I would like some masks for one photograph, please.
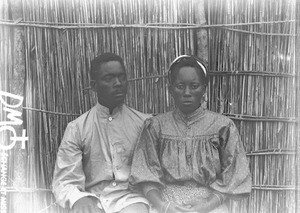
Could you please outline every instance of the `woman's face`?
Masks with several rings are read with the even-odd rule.
[[[176,107],[180,109],[182,112],[187,114],[192,112],[198,108],[201,104],[201,101],[205,91],[205,86],[203,82],[200,78],[198,72],[195,68],[191,67],[182,67],[175,73],[175,78],[171,86],[170,90],[175,102]]]

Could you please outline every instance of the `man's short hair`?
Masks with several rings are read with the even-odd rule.
[[[98,56],[91,61],[91,65],[90,72],[91,80],[95,80],[100,67],[102,64],[111,61],[119,61],[125,71],[125,67],[123,59],[120,56],[113,53],[107,52],[109,53],[104,53]]]

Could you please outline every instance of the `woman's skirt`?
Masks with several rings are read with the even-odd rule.
[[[166,184],[165,188],[162,190],[162,194],[163,198],[167,201],[170,201],[179,204],[180,206],[193,201],[202,202],[200,201],[205,202],[206,198],[210,197],[212,193],[212,192],[209,188],[201,186],[194,182],[186,182],[183,184]],[[208,213],[227,213],[229,212],[227,207],[226,204],[223,204]]]

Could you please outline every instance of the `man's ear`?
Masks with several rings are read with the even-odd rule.
[[[96,81],[94,80],[90,80],[90,84],[91,88],[92,91],[96,92]]]
[[[173,96],[173,92],[172,85],[170,83],[168,86],[168,90],[171,95]]]

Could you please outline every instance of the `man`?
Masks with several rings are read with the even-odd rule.
[[[121,57],[112,53],[105,53],[95,58],[91,64],[91,85],[93,90],[97,93],[98,103],[90,110],[68,124],[62,141],[58,151],[53,180],[53,191],[58,204],[65,208],[70,208],[72,212],[79,213],[103,212],[108,213],[132,213],[136,212],[141,213],[148,213],[148,201],[140,194],[132,191],[128,189],[128,179],[130,171],[133,152],[135,147],[138,135],[144,120],[150,116],[142,113],[130,108],[124,104],[127,88],[127,78],[124,63]]]

